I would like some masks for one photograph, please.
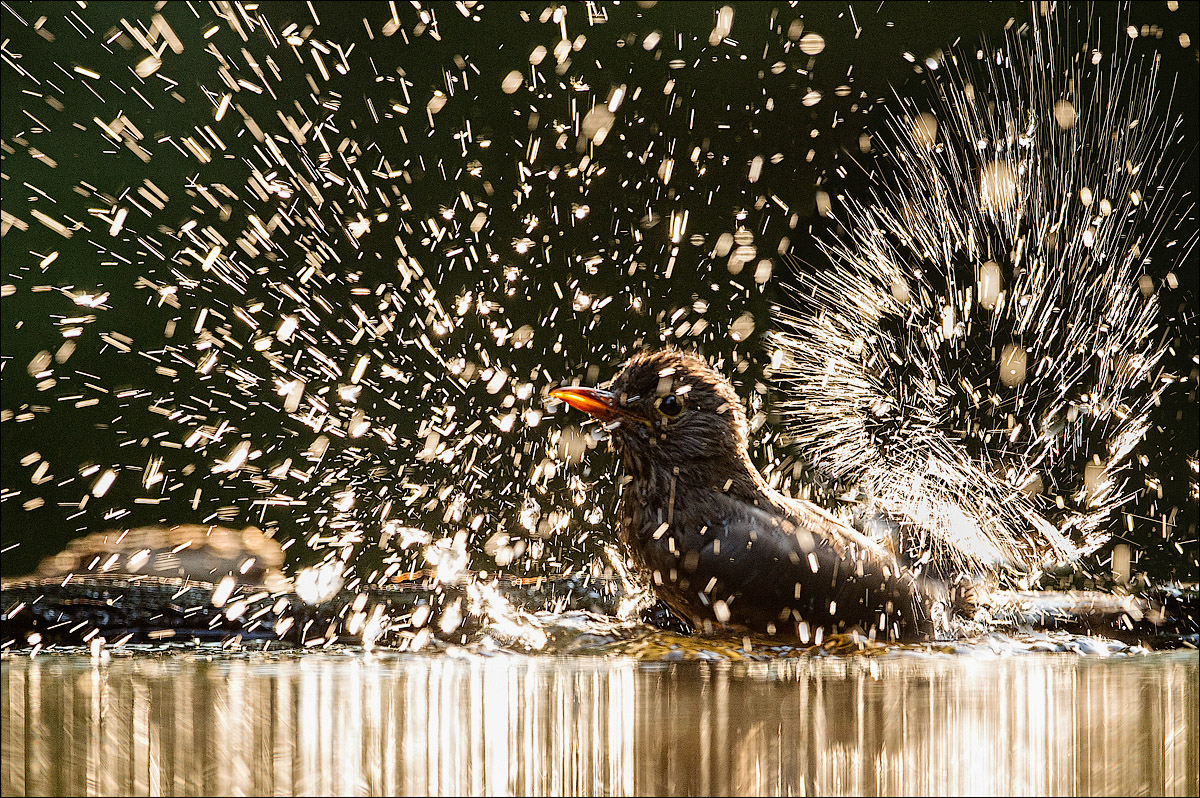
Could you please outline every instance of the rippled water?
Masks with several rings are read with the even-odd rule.
[[[5,656],[2,663],[3,764],[0,786],[4,794],[814,794],[1197,794],[1199,658],[1194,650],[1109,656],[1003,652],[981,646],[971,655],[895,651],[882,656],[806,657],[758,662],[650,662],[626,656],[586,657],[531,656],[452,649],[436,655],[336,651],[295,654],[176,653],[95,659],[80,655]]]

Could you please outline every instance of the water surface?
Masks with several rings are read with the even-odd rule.
[[[1195,651],[1098,655],[981,652],[950,655],[900,651],[872,656],[812,656],[756,662],[649,662],[629,657],[533,656],[453,650],[436,654],[365,653],[358,650],[273,654],[176,653],[95,659],[81,655],[5,656],[2,664],[3,794],[278,794],[406,795],[413,794],[1197,794],[1199,657]]]

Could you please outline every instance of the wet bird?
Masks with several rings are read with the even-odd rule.
[[[609,429],[609,440],[628,473],[619,504],[620,538],[636,569],[648,578],[658,598],[697,629],[731,627],[819,642],[824,635],[856,629],[876,639],[913,638],[931,634],[945,604],[939,584],[906,570],[887,549],[811,502],[789,498],[772,489],[749,458],[747,415],[732,385],[698,356],[677,350],[643,352],[628,360],[607,388],[559,387],[549,395],[599,419]]]

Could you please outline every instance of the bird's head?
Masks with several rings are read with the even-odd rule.
[[[746,462],[748,427],[742,403],[730,383],[697,355],[674,350],[642,352],[630,358],[606,388],[558,388],[549,395],[597,418],[609,428],[611,444],[635,474],[648,469],[705,469]]]

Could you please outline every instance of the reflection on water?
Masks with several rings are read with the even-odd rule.
[[[896,654],[881,657],[811,658],[752,663],[640,663],[635,659],[327,653],[230,656],[134,656],[99,662],[77,655],[3,659],[3,794],[631,794],[636,793],[795,794],[974,793],[997,794],[1197,794],[1199,657],[1188,651],[1110,658],[1051,655],[988,657]]]

